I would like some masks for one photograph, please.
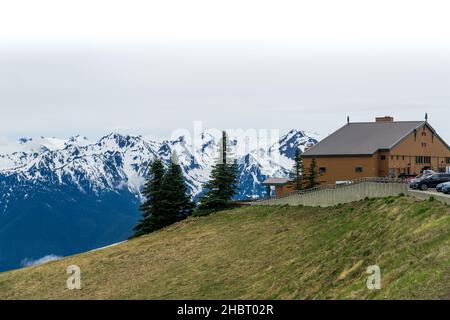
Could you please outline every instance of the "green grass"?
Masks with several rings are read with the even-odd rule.
[[[246,207],[188,219],[165,229],[111,248],[70,257],[42,265],[0,274],[0,299],[387,299],[450,299],[450,208],[436,201],[417,201],[405,196],[380,199],[370,199],[329,208],[274,206],[262,206]],[[79,265],[82,271],[82,290],[66,290],[66,267],[73,264]],[[372,264],[381,267],[382,290],[368,290],[366,268]]]

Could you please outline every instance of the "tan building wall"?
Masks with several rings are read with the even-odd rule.
[[[295,186],[292,184],[285,184],[287,185],[278,186],[280,185],[275,186],[275,194],[278,196],[280,196],[286,193],[290,193],[294,191],[295,191]]]
[[[378,153],[373,156],[367,156],[349,157],[345,156],[321,157],[316,157],[318,168],[325,168],[325,172],[319,175],[318,181],[322,184],[333,184],[337,181],[354,180],[366,177],[374,177],[378,176],[379,170],[379,165],[377,158]],[[304,166],[306,170],[310,167],[312,157],[304,157]],[[363,168],[361,173],[358,168]]]
[[[381,177],[392,176],[397,177],[401,174],[411,174],[418,175],[425,169],[431,169],[435,171],[442,171],[450,166],[450,151],[446,144],[426,126],[424,126],[416,131],[416,134],[412,133],[390,150],[377,152],[371,156],[317,156],[316,159],[318,168],[325,168],[325,173],[321,174],[318,180],[323,184],[334,184],[338,181],[353,180],[366,177]],[[312,157],[304,157],[304,166],[307,170],[311,164]],[[417,163],[416,157],[429,157],[429,163]],[[428,158],[421,158],[427,161]],[[362,168],[362,172],[357,168]]]
[[[416,134],[412,133],[390,150],[389,157],[389,168],[396,175],[403,173],[418,174],[425,169],[431,169],[435,171],[440,171],[445,170],[449,165],[450,151],[444,142],[430,130],[427,126],[424,126],[417,130]],[[431,158],[429,163],[416,163],[416,156],[427,157]]]

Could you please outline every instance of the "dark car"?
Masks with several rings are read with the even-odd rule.
[[[450,194],[450,185],[449,184],[445,185],[442,189],[442,192],[446,194]]]
[[[426,190],[429,188],[434,188],[438,185],[445,182],[449,182],[450,180],[450,174],[439,173],[428,176],[426,176],[411,183],[410,187],[414,189]]]
[[[440,192],[444,192],[444,187],[446,190],[449,186],[450,188],[450,182],[445,182],[443,183],[442,183],[436,186],[436,191]]]
[[[419,175],[412,178],[407,179],[408,184],[410,185],[419,180],[432,175],[436,173],[435,172],[431,170],[425,170]]]

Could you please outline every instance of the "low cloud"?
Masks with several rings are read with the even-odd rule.
[[[26,258],[21,261],[21,265],[24,267],[26,267],[43,264],[48,262],[58,260],[62,258],[61,256],[53,255],[55,254],[50,254],[35,260],[27,258]]]

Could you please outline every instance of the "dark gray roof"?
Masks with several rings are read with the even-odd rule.
[[[381,149],[390,149],[412,132],[427,122],[424,121],[407,121],[403,122],[381,122],[359,123],[349,123],[324,139],[303,154],[305,156],[336,155],[371,155]]]
[[[283,185],[290,181],[290,179],[288,178],[268,178],[262,183],[265,185]]]

